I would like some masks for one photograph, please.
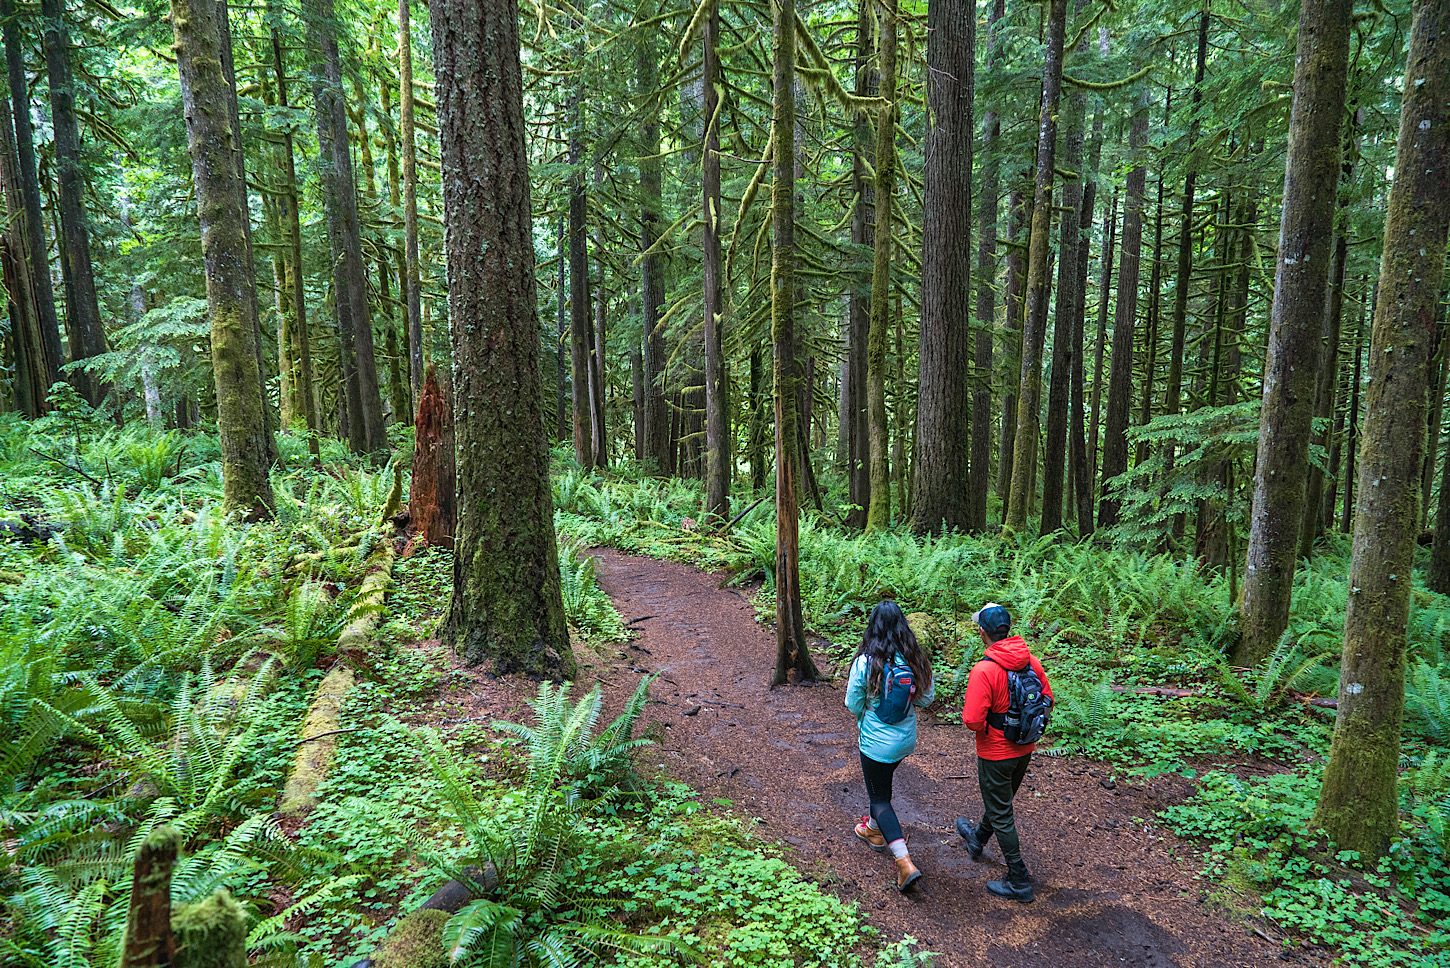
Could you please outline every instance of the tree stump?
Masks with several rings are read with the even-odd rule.
[[[154,968],[171,965],[175,960],[175,944],[171,928],[170,891],[171,876],[181,841],[180,834],[171,826],[162,826],[153,831],[142,844],[136,856],[121,968]]]
[[[415,421],[416,440],[410,496],[410,532],[421,536],[428,544],[449,549],[454,548],[455,514],[455,472],[454,433],[451,393],[439,384],[434,363],[429,363]]]

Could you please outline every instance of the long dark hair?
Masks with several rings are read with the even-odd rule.
[[[856,657],[866,656],[869,662],[868,695],[880,694],[885,663],[899,653],[912,671],[920,692],[932,688],[932,670],[930,658],[920,645],[899,605],[892,599],[882,600],[873,610]]]

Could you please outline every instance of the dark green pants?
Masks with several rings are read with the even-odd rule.
[[[1003,760],[978,759],[978,774],[980,790],[984,806],[984,817],[978,828],[978,840],[984,845],[995,834],[1004,859],[1011,868],[1023,865],[1013,813],[1013,797],[1025,777],[1031,758],[1031,753],[1019,757]]]

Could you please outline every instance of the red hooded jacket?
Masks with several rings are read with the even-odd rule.
[[[987,657],[978,661],[971,671],[966,692],[962,716],[963,723],[975,732],[978,758],[995,761],[1015,758],[1033,752],[1035,744],[1020,745],[1007,741],[1000,730],[986,723],[988,712],[1005,713],[1010,707],[1007,670],[1020,670],[1030,664],[1042,682],[1044,694],[1052,698],[1052,690],[1041,664],[1030,652],[1024,640],[1015,634],[990,645],[984,650]]]

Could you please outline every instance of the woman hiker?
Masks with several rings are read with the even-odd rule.
[[[861,645],[851,665],[845,704],[857,718],[861,761],[870,812],[855,828],[856,835],[876,852],[890,850],[895,860],[898,888],[905,892],[923,877],[909,857],[906,840],[891,804],[893,774],[903,759],[915,750],[917,731],[915,708],[928,706],[934,699],[932,667],[896,601],[884,600],[872,612]]]

